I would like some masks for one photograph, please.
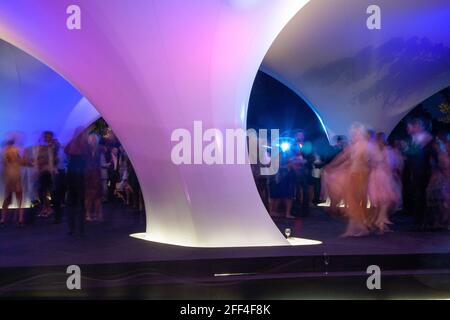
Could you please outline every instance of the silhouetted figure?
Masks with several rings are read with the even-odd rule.
[[[436,159],[435,152],[433,148],[433,137],[426,131],[422,120],[417,118],[409,121],[407,125],[408,134],[412,137],[410,143],[406,151],[406,164],[405,169],[407,174],[405,183],[409,185],[411,198],[407,200],[412,201],[406,205],[407,208],[411,208],[417,226],[420,230],[426,228],[426,195],[427,187],[429,183],[432,171],[431,162],[433,158]]]
[[[58,145],[56,145],[53,133],[49,131],[45,131],[42,136],[38,149],[36,161],[38,172],[38,190],[39,198],[42,207],[39,216],[48,217],[52,212],[49,196],[54,186],[53,183],[53,176],[55,173],[55,164]]]
[[[85,195],[86,217],[87,222],[88,221],[96,220],[103,221],[102,204],[102,189],[101,170],[102,162],[101,155],[102,157],[101,149],[98,144],[99,139],[95,134],[91,134],[88,139],[88,152],[86,156],[85,186]]]
[[[436,136],[433,146],[437,156],[437,161],[432,161],[432,174],[427,189],[427,204],[428,208],[427,212],[433,219],[428,219],[432,228],[437,230],[442,228],[450,230],[450,156],[450,141],[448,135],[442,132]]]
[[[387,146],[385,133],[379,132],[376,136],[374,141],[369,146],[369,155],[370,171],[368,187],[368,194],[370,199],[371,205],[373,209],[369,217],[369,222],[371,223],[371,227],[376,229],[380,234],[390,230],[388,225],[392,224],[389,218],[390,213],[396,208],[401,196],[400,189],[394,178],[392,162],[394,155],[389,146]]]
[[[284,204],[285,213],[285,217],[293,219],[296,217],[292,215],[293,198],[295,191],[295,177],[293,171],[289,167],[288,161],[285,156],[279,153],[280,161],[280,167],[278,171],[275,175],[271,176],[269,180],[269,191],[270,195],[269,202],[269,211],[271,215],[277,215],[278,209],[280,204]]]
[[[59,144],[55,139],[54,144],[58,146],[56,158],[56,165],[55,163],[56,171],[54,177],[54,186],[52,194],[52,200],[54,212],[54,223],[56,224],[61,223],[62,219],[62,205],[65,199],[67,188],[67,183],[66,179],[67,171],[67,159],[64,151]]]
[[[67,177],[68,193],[68,214],[69,234],[73,235],[76,230],[76,225],[78,221],[80,235],[85,235],[85,205],[84,201],[85,197],[85,182],[86,156],[88,151],[87,142],[87,132],[81,132],[77,130],[73,139],[65,148],[65,152],[68,157]]]
[[[311,173],[311,158],[312,146],[310,142],[306,142],[304,134],[302,131],[298,131],[295,136],[295,143],[292,147],[294,156],[289,159],[291,170],[292,168],[295,178],[295,190],[296,204],[299,204],[301,209],[301,214],[306,217],[309,213],[310,198],[309,197],[309,185]]]
[[[312,193],[311,191],[312,199],[312,203],[316,205],[320,203],[321,201],[321,172],[324,165],[324,162],[318,152],[314,152],[311,158],[311,185]]]
[[[120,168],[121,164],[120,162],[121,160],[119,150],[116,146],[111,149],[110,162],[109,160],[110,165],[108,171],[108,200],[110,201],[114,201],[115,199],[114,193],[115,193],[117,183],[120,182],[121,177],[120,176]]]

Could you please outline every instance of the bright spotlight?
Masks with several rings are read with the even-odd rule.
[[[290,150],[291,146],[291,144],[287,142],[283,142],[283,144],[282,142],[280,146],[282,151],[282,152],[286,152],[286,151]]]

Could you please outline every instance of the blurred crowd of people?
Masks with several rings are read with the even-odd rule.
[[[349,142],[345,136],[338,136],[335,145],[325,149],[306,140],[304,131],[295,132],[294,141],[287,150],[280,150],[280,167],[277,173],[271,176],[258,176],[259,169],[254,171],[259,192],[271,215],[276,216],[283,210],[282,215],[288,218],[309,215],[310,208],[318,205],[327,206],[332,214],[345,217],[348,222],[343,236],[363,236],[373,232],[381,234],[390,231],[392,212],[401,211],[414,217],[417,230],[450,228],[450,147],[449,136],[446,132],[433,137],[425,128],[424,122],[418,118],[407,121],[408,140],[394,139],[388,144],[385,133],[377,133],[359,124],[352,125]],[[143,210],[143,200],[136,174],[125,151],[108,127],[101,135],[91,130],[78,130],[67,146],[62,146],[51,131],[43,132],[38,144],[23,149],[19,147],[13,136],[4,143],[1,157],[4,187],[4,198],[1,215],[0,226],[14,219],[20,227],[26,223],[23,200],[29,198],[34,209],[28,219],[31,224],[35,217],[53,218],[54,223],[61,223],[64,211],[71,235],[78,228],[83,235],[85,221],[100,221],[104,219],[102,207],[104,202],[121,201],[140,210]],[[16,215],[9,215],[9,210],[15,195],[17,206]]]
[[[434,137],[426,130],[422,119],[417,118],[408,120],[407,127],[409,140],[393,139],[389,145],[386,136],[382,131],[377,133],[359,124],[352,125],[349,142],[345,136],[338,136],[335,145],[325,151],[305,140],[305,134],[299,130],[295,136],[295,142],[288,152],[280,151],[280,168],[277,174],[267,177],[256,175],[257,187],[271,215],[279,217],[279,209],[283,210],[282,215],[288,218],[295,218],[295,215],[308,216],[310,207],[317,205],[328,207],[331,214],[345,217],[348,222],[343,236],[363,236],[373,232],[381,234],[390,231],[392,213],[401,211],[414,217],[415,230],[434,230],[450,228],[450,148],[449,135],[443,132]]]
[[[4,200],[2,206],[0,225],[16,222],[21,227],[26,223],[32,224],[36,217],[48,218],[52,217],[54,223],[61,223],[64,211],[69,227],[69,233],[72,234],[78,229],[80,233],[84,234],[85,221],[103,221],[103,203],[120,201],[141,210],[143,208],[141,192],[135,172],[125,151],[109,128],[100,134],[88,129],[78,129],[73,138],[66,146],[61,145],[53,133],[49,131],[43,132],[37,144],[23,149],[18,145],[14,136],[8,138],[4,144],[2,154],[2,167],[4,187]],[[30,199],[32,208],[26,217],[24,213],[24,198]],[[18,206],[14,215],[8,213],[13,200],[14,195]]]

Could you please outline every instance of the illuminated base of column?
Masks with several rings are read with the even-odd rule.
[[[287,240],[290,245],[293,246],[320,245],[323,242],[316,240],[308,239],[293,237],[289,237]],[[158,243],[163,243],[171,245],[175,245],[180,246],[182,246],[181,245],[173,243],[167,242],[156,241],[149,233],[137,233],[129,235],[131,236],[131,237],[142,240]],[[183,246],[181,247],[192,247],[190,246]],[[244,245],[241,247],[249,247]],[[203,247],[206,248],[212,248],[210,247]],[[238,246],[233,246],[236,247],[240,247]],[[258,246],[261,247],[265,247],[263,246]]]

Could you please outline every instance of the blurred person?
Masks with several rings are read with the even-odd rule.
[[[349,183],[345,193],[345,202],[347,206],[347,210],[346,211],[349,221],[346,232],[343,235],[344,237],[349,236],[363,236],[369,233],[367,226],[366,215],[368,192],[368,182],[369,174],[368,153],[369,139],[367,131],[362,125],[355,124],[351,130],[351,141],[347,149],[349,153],[349,159],[350,161],[348,173]]]
[[[123,146],[121,145],[118,147],[119,151],[119,180],[121,179],[128,170],[128,163],[129,158]]]
[[[343,205],[345,208],[344,197],[344,191],[348,181],[347,174],[349,163],[348,158],[349,154],[347,152],[343,152],[348,147],[348,138],[344,135],[335,135],[332,140],[336,142],[331,147],[331,151],[327,152],[327,157],[324,166],[321,171],[321,192],[323,200],[329,198],[330,204],[329,213],[338,217],[343,216],[344,214],[342,209]]]
[[[115,147],[114,146],[111,150],[110,159],[109,164],[110,162],[110,165],[108,169],[108,200],[110,201],[114,201],[115,197],[114,195],[117,183],[120,182],[120,157],[119,148]]]
[[[108,154],[108,150],[104,144],[100,144],[102,145],[99,145],[100,151],[101,174],[102,192],[102,201],[105,202],[108,200],[108,170],[111,164],[107,161],[111,158]]]
[[[131,170],[131,164],[127,158],[125,162],[127,166],[123,172],[121,181],[117,184],[116,188],[115,195],[124,202],[127,206],[130,205],[130,201],[132,196],[134,193],[134,191],[132,187],[129,182],[129,178]]]
[[[30,200],[30,210],[27,212],[26,219],[27,224],[34,224],[36,216],[41,208],[39,197],[39,188],[38,181],[39,173],[37,167],[37,157],[39,149],[39,145],[31,145],[33,146],[26,147],[23,153],[23,167],[22,171],[23,175],[23,188],[24,198]]]
[[[56,138],[54,144],[58,146],[57,151],[55,168],[56,166],[56,171],[54,175],[54,186],[52,194],[52,202],[54,210],[54,223],[58,224],[62,222],[62,216],[63,206],[65,199],[67,189],[66,185],[67,183],[66,179],[67,171],[67,158],[62,147]]]
[[[15,140],[8,140],[3,151],[3,170],[5,186],[4,197],[2,208],[2,213],[0,221],[0,224],[4,225],[7,221],[8,209],[12,202],[12,198],[14,193],[17,201],[18,211],[18,224],[21,228],[24,224],[24,213],[22,205],[23,196],[22,179],[21,170],[22,162],[22,158],[20,154],[20,150],[15,146]]]
[[[310,198],[309,197],[309,187],[311,171],[311,166],[310,157],[312,150],[312,146],[310,142],[305,141],[305,136],[303,131],[298,131],[295,135],[295,144],[291,147],[294,155],[289,159],[289,165],[295,177],[295,195],[296,203],[300,205],[302,215],[306,217],[309,213]]]
[[[330,201],[330,213],[340,215],[339,210],[340,212],[339,206],[343,199],[343,195],[339,195],[339,191],[333,186],[339,185],[339,183],[331,184],[330,182],[332,181],[331,176],[334,176],[339,181],[344,180],[335,176],[340,175],[339,171],[329,172],[332,170],[325,171],[325,167],[331,168],[332,167],[336,167],[341,161],[339,158],[342,158],[342,152],[348,144],[347,136],[342,135],[335,135],[332,139],[334,142],[334,144],[329,146],[325,154],[324,163],[321,172],[321,198],[325,200]],[[333,165],[329,166],[327,165],[333,162],[334,160]],[[335,162],[336,158],[338,158]]]
[[[370,147],[369,153],[370,171],[368,187],[368,193],[371,205],[374,209],[373,216],[371,220],[378,233],[382,234],[383,233],[390,230],[388,225],[392,224],[389,218],[390,211],[395,208],[400,198],[400,191],[397,187],[393,177],[393,169],[391,166],[390,158],[391,154],[386,142],[386,137],[384,133],[380,132],[376,134],[374,143]]]
[[[401,140],[397,140],[397,148],[401,152],[403,160],[403,170],[401,174],[402,197],[401,206],[401,212],[407,215],[413,216],[413,210],[412,191],[413,189],[411,185],[410,178],[410,164],[407,157],[410,144],[409,141],[403,139]]]
[[[426,130],[422,119],[415,118],[408,121],[407,126],[407,131],[411,138],[406,153],[407,175],[405,183],[409,184],[411,195],[411,203],[406,206],[410,208],[415,219],[415,223],[418,230],[424,230],[427,226],[426,206],[427,188],[431,177],[432,169],[432,162],[436,157],[435,151],[433,148],[433,137]]]
[[[39,146],[37,145],[33,145],[25,148],[23,156],[24,171],[24,182],[25,180],[24,187],[25,197],[30,199],[32,204],[39,204],[38,182],[37,157]]]
[[[55,143],[53,133],[49,131],[44,131],[37,151],[36,162],[38,173],[38,188],[39,198],[41,205],[41,211],[38,216],[48,217],[52,212],[50,198],[49,199],[53,185],[53,176],[55,173],[55,161],[58,147]]]
[[[450,223],[449,209],[450,207],[450,159],[449,157],[450,145],[447,134],[439,133],[434,142],[434,146],[437,156],[437,161],[432,162],[432,172],[429,184],[427,188],[427,204],[430,210],[431,215],[431,219],[428,221],[433,229],[449,229]]]
[[[279,156],[281,160],[280,163],[280,167],[278,171],[275,175],[271,176],[269,180],[269,211],[271,215],[277,215],[278,209],[281,203],[283,204],[285,209],[285,217],[294,219],[295,218],[292,214],[293,199],[295,191],[295,178],[291,169],[289,167],[288,160],[280,151]]]
[[[89,151],[87,140],[87,131],[82,128],[78,128],[75,132],[74,136],[70,142],[67,145],[64,150],[68,158],[67,173],[68,201],[68,215],[69,235],[75,234],[77,227],[77,220],[79,231],[81,236],[85,236],[85,205],[84,201],[85,193],[85,182],[86,158]]]
[[[135,171],[130,160],[128,160],[129,162],[129,169],[128,182],[133,192],[131,195],[132,200],[131,203],[132,207],[141,210],[143,209],[142,198],[142,194],[137,176]],[[268,204],[267,207],[268,209]]]
[[[99,138],[94,134],[90,134],[88,137],[88,141],[85,170],[85,198],[86,220],[90,221],[96,220],[103,221],[102,204],[102,190],[101,169],[102,165],[101,160],[101,147],[98,146]]]
[[[105,146],[110,150],[115,147],[117,147],[119,146],[119,142],[117,138],[114,133],[110,127],[107,127],[105,130],[103,137],[102,136]]]
[[[388,150],[389,152],[389,160],[393,178],[397,192],[400,196],[398,200],[397,207],[396,209],[399,211],[403,210],[403,197],[405,193],[403,189],[404,189],[403,181],[404,173],[404,166],[405,158],[403,154],[404,152],[404,141],[395,139]]]
[[[312,167],[311,172],[311,192],[312,196],[310,196],[310,199],[312,199],[312,204],[316,205],[320,203],[321,201],[321,172],[324,165],[324,162],[321,157],[318,153],[319,152],[315,151],[312,156],[311,159],[311,163]]]
[[[132,204],[132,202],[131,202],[135,192],[135,190],[132,186],[130,182],[130,176],[132,171],[131,164],[129,161],[127,161],[128,165],[126,173],[125,173],[122,181],[124,182],[124,188],[126,196],[126,205],[128,206]]]
[[[332,140],[336,143],[331,146],[326,154],[324,166],[321,171],[321,197],[325,200],[329,200],[330,202],[329,213],[338,217],[343,215],[343,211],[341,208],[344,198],[345,183],[347,182],[346,175],[346,167],[348,166],[347,155],[344,151],[348,144],[348,138],[344,135],[335,135]]]
[[[448,133],[442,140],[443,144],[442,149],[446,151],[442,153],[442,166],[444,174],[445,180],[442,188],[444,197],[444,202],[442,206],[442,220],[443,226],[447,226],[447,230],[450,230],[450,134]]]
[[[337,201],[343,199],[345,203],[344,213],[348,221],[346,230],[342,236],[347,237],[352,236],[357,237],[369,234],[368,224],[365,206],[367,202],[369,172],[368,153],[369,139],[367,131],[361,124],[354,124],[351,128],[351,141],[343,151],[329,164],[324,168],[324,186],[331,199],[334,206]]]

